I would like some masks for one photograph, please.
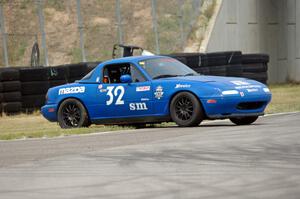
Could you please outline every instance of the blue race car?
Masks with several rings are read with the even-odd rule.
[[[177,125],[185,127],[190,126],[197,126],[205,119],[221,119],[228,118],[234,123],[238,125],[247,125],[253,123],[260,116],[264,114],[264,110],[271,99],[271,94],[266,85],[250,79],[230,77],[208,76],[200,75],[182,63],[172,58],[161,56],[139,56],[135,57],[128,57],[107,61],[100,64],[92,71],[80,80],[74,83],[50,88],[47,94],[47,100],[46,105],[42,107],[42,113],[45,118],[52,122],[58,122],[62,128],[67,128],[86,127],[92,124],[119,124],[126,125],[167,122],[174,121]]]

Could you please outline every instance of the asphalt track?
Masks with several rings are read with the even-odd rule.
[[[71,198],[75,199],[92,198],[206,198],[235,198],[239,199],[262,198],[296,198],[300,198],[300,113],[293,113],[264,117],[260,118],[254,125],[246,126],[234,126],[229,121],[209,122],[195,128],[151,128],[118,132],[97,134],[85,136],[74,136],[50,139],[38,139],[0,142],[0,199],[15,198],[44,198]]]

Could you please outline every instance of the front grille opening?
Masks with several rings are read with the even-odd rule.
[[[262,101],[259,101],[255,102],[244,102],[240,103],[237,105],[237,109],[242,110],[250,110],[262,108],[266,102]]]

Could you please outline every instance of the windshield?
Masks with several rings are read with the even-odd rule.
[[[147,73],[151,76],[152,79],[156,79],[169,77],[184,76],[189,76],[198,75],[198,73],[182,63],[172,58],[153,58],[155,59],[151,59],[140,61],[139,64],[140,66],[145,69]]]

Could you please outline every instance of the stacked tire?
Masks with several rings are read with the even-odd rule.
[[[48,70],[49,88],[61,85],[68,83],[69,75],[69,68],[64,65],[61,66],[49,67]]]
[[[244,77],[251,79],[254,79],[261,82],[266,84],[268,79],[268,73],[267,75],[268,68],[269,56],[266,54],[245,54],[242,56],[243,76]]]
[[[256,80],[266,84],[267,80],[267,65],[269,61],[269,56],[265,54],[243,54],[239,51],[227,51],[225,52],[203,53],[178,53],[167,55],[176,59],[180,61],[196,71],[197,72],[204,75],[224,76],[237,77],[244,77]]]
[[[88,73],[87,66],[85,63],[80,63],[76,64],[70,64],[65,66],[68,68],[69,75],[68,73],[68,83],[72,83],[76,81],[81,79],[83,77]]]
[[[43,106],[45,102],[45,96],[50,86],[48,79],[49,72],[49,68],[43,67],[39,67],[41,68],[24,68],[20,69],[21,90],[22,96],[22,107],[25,112],[30,112],[39,107]]]
[[[22,96],[20,90],[21,89],[21,85],[19,77],[19,70],[12,68],[3,68],[1,69],[0,70],[0,113],[1,115],[3,111],[6,114],[13,114],[21,112],[21,108]]]
[[[168,55],[169,56],[174,58],[180,61],[193,69],[197,72],[205,75],[226,76],[240,76],[242,72],[241,59],[242,61],[242,53],[239,51],[228,51],[226,52],[204,53],[179,53]]]
[[[0,113],[5,112],[6,114],[19,113],[22,111],[27,113],[38,109],[45,104],[45,97],[47,92],[49,88],[73,82],[79,80],[96,67],[100,62],[86,62],[84,63],[72,64],[56,66],[52,67],[40,67],[36,68],[24,67],[23,68],[17,67],[4,68],[0,69]]]

